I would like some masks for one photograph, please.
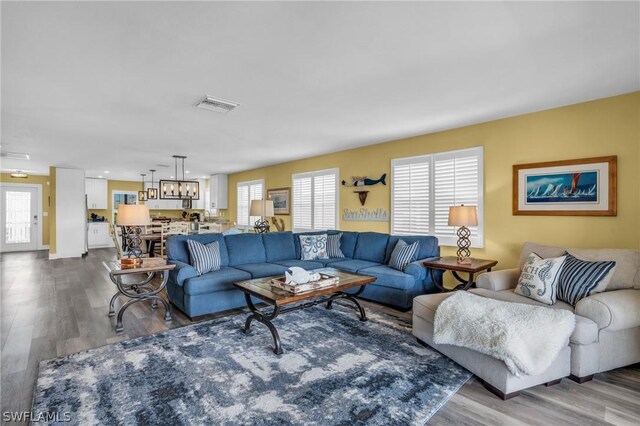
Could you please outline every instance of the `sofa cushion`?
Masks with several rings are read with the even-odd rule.
[[[635,288],[640,289],[640,251],[629,249],[591,249],[567,248],[548,246],[530,242],[525,242],[521,251],[519,266],[521,270],[527,257],[531,252],[535,252],[543,258],[561,256],[566,251],[579,259],[590,261],[616,261],[616,268],[610,282],[605,291],[629,288]]]
[[[615,270],[616,265],[616,261],[597,261],[597,262],[581,260],[567,253],[564,264],[560,272],[557,293],[558,299],[562,300],[574,306],[580,300],[592,294],[604,291],[612,276]]]
[[[340,262],[348,260],[352,260],[351,258],[347,257],[343,258],[339,258],[319,259],[312,261],[321,263],[326,267],[333,267],[333,263]]]
[[[225,239],[223,235],[218,233],[210,233],[212,234],[188,235],[174,235],[166,241],[166,246],[167,258],[169,261],[174,260],[185,263],[191,264],[191,261],[187,245],[187,240],[191,239],[205,245],[212,242],[217,241],[219,244],[220,258],[221,266],[229,266],[229,259]]]
[[[342,270],[349,272],[357,273],[361,269],[368,268],[376,266],[381,266],[380,263],[363,260],[354,259],[352,260],[341,260],[340,261],[331,263],[329,265],[330,267]]]
[[[373,232],[363,232],[358,235],[354,256],[355,259],[380,263],[385,263],[387,245],[389,238],[388,234]]]
[[[417,259],[424,259],[432,257],[436,257],[440,255],[439,243],[437,237],[429,236],[405,236],[391,235],[389,238],[388,244],[386,249],[385,264],[388,264],[393,250],[400,239],[404,240],[407,244],[411,244],[415,242],[419,242],[419,249],[417,255]]]
[[[296,259],[290,259],[286,260],[281,260],[274,263],[288,267],[299,267],[308,270],[319,269],[324,267],[324,265],[318,261],[307,261]]]
[[[226,266],[217,271],[212,271],[196,277],[189,278],[184,281],[183,288],[184,293],[190,295],[195,295],[229,290],[234,288],[233,282],[251,279],[251,275],[247,272]]]
[[[408,290],[413,288],[415,284],[415,280],[413,276],[385,265],[381,265],[358,270],[358,273],[363,275],[372,276],[377,278],[373,285],[381,286],[403,290]]]
[[[435,313],[438,307],[442,301],[454,294],[454,292],[443,292],[441,293],[437,293],[417,296],[413,300],[413,314],[423,319],[432,324],[434,323]]]
[[[329,230],[325,231],[316,231],[297,233],[293,234],[294,238],[294,242],[296,253],[294,257],[301,260],[302,256],[300,244],[300,240],[299,236],[310,235],[319,235],[324,234],[331,235],[339,233],[335,230]]]
[[[237,265],[234,267],[243,271],[249,272],[253,278],[259,278],[272,276],[283,275],[288,268],[287,266],[271,263],[254,263],[250,264]]]
[[[340,248],[342,252],[346,258],[353,258],[358,237],[359,233],[357,232],[345,231],[341,231],[342,235],[340,242]]]
[[[229,265],[234,266],[242,264],[263,263],[266,261],[266,254],[261,234],[252,234],[248,233],[244,234],[229,235],[224,237],[227,247],[229,258]]]
[[[265,248],[267,262],[275,262],[277,261],[296,258],[295,252],[294,237],[291,231],[279,232],[262,234],[263,243]]]

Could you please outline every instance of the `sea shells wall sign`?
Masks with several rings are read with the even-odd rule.
[[[343,209],[342,220],[347,221],[389,221],[389,213],[385,210],[381,208],[378,208],[374,210],[366,208],[361,208],[357,210],[351,210],[346,208]]]

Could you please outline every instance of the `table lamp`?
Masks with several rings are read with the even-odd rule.
[[[252,200],[250,208],[250,216],[260,216],[259,220],[255,222],[254,229],[256,233],[267,233],[270,231],[270,227],[269,222],[263,218],[268,217],[274,216],[274,205],[272,200]]]
[[[147,225],[151,224],[148,206],[140,204],[135,205],[119,204],[117,211],[117,225],[125,227],[127,234],[123,233],[123,238],[126,238],[127,251],[122,254],[128,256],[121,259],[121,265],[138,265],[142,263],[141,257],[142,251],[140,248],[141,238],[140,240],[141,227]]]
[[[460,264],[470,264],[471,260],[470,257],[471,253],[469,249],[471,242],[469,238],[471,234],[471,232],[467,226],[477,226],[478,223],[476,206],[467,206],[462,205],[458,206],[452,206],[449,208],[448,225],[451,226],[458,226],[457,234],[458,238],[457,262]]]

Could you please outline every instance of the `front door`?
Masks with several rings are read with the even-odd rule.
[[[37,205],[38,189],[32,187],[2,186],[0,194],[2,198],[2,218],[0,233],[0,247],[3,252],[14,251],[38,250],[39,220],[37,209]]]

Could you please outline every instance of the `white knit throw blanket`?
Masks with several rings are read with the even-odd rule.
[[[446,344],[469,348],[503,361],[512,374],[539,375],[547,369],[565,346],[575,326],[575,315],[570,311],[495,300],[479,296],[463,291],[457,291],[442,302],[436,310],[434,328],[434,343],[439,344]]]

